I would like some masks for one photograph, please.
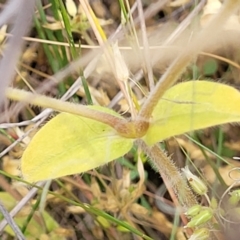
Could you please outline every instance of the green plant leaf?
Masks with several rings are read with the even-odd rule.
[[[127,139],[118,135],[114,129],[107,125],[94,120],[71,114],[65,113],[60,113],[39,130],[32,140],[22,156],[21,164],[21,168],[24,179],[30,182],[56,178],[67,175],[81,173],[100,166],[109,162],[123,155],[129,151],[133,144],[133,139]],[[122,117],[115,112],[106,108],[94,106],[90,106],[88,107],[111,114],[120,118]]]
[[[158,103],[153,112],[150,126],[147,133],[143,138],[148,145],[151,145],[157,142],[176,135],[182,134],[187,132],[212,126],[232,122],[236,122],[240,121],[240,93],[236,89],[224,84],[207,81],[190,81],[188,82],[180,83],[169,89]]]
[[[210,59],[206,61],[203,66],[203,73],[206,77],[207,74],[208,76],[211,75],[215,74],[217,72],[218,66],[217,61],[213,59]]]

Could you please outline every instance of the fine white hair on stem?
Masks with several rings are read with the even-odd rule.
[[[1,13],[0,18],[0,26],[8,23],[11,19],[12,28],[11,33],[13,36],[8,40],[6,49],[3,53],[3,56],[0,63],[0,105],[4,99],[4,92],[6,88],[10,83],[15,74],[14,69],[17,63],[21,49],[23,41],[22,39],[24,35],[26,35],[31,25],[34,11],[35,4],[35,0],[28,1],[26,0],[17,0],[19,1],[10,0],[5,8]]]

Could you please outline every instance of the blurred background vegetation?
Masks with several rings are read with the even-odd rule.
[[[137,149],[133,148],[130,153],[100,168],[78,175],[65,177],[51,182],[47,187],[41,188],[36,193],[14,218],[27,239],[88,239],[187,239],[180,218],[158,173],[153,170],[144,155],[140,155],[143,170],[138,166],[139,154]],[[85,13],[77,0],[44,0],[38,1],[29,35],[24,38],[24,47],[16,69],[16,74],[12,86],[34,92],[45,86],[41,93],[60,99],[70,88],[71,96],[68,100],[75,103],[108,106],[126,117],[130,116],[128,104],[104,59],[99,59],[96,67],[86,76],[82,67],[57,84],[53,76],[80,57],[89,65],[94,58],[84,60],[85,55],[93,49],[99,50],[99,43]],[[152,66],[155,81],[163,74],[178,52],[188,45],[192,36],[206,25],[211,17],[218,12],[223,2],[216,0],[174,0],[164,1],[142,0],[151,58],[156,60]],[[234,183],[233,176],[229,176],[230,169],[240,165],[239,161],[232,158],[240,155],[239,125],[227,124],[223,126],[202,130],[169,139],[160,145],[172,158],[178,167],[183,167],[190,162],[195,166],[195,172],[205,179],[209,188],[209,196],[220,199],[227,187]],[[21,199],[29,194],[30,188],[15,176],[20,176],[19,162],[23,151],[33,135],[34,131],[29,134],[23,140],[22,136],[36,123],[30,120],[41,114],[42,108],[29,105],[21,106],[17,103],[8,101],[1,109],[0,137],[1,165],[0,186],[0,200],[9,211],[18,204]],[[143,63],[137,41],[142,45],[136,2],[129,0],[127,5],[120,1],[94,0],[89,3],[107,37],[117,40],[131,73],[132,101],[141,105],[149,91],[149,87],[146,81],[146,72],[142,71]],[[239,15],[235,14],[226,24],[222,40],[199,55],[186,70],[179,81],[198,79],[208,79],[229,84],[239,89],[239,51],[236,47],[240,32]],[[0,33],[0,48],[2,53],[6,47],[7,37],[11,24],[1,26]],[[8,226],[0,239],[14,239],[14,234]],[[132,22],[127,19],[128,7],[132,9]],[[236,226],[231,226],[231,234],[235,237]],[[77,82],[78,88],[71,91],[71,86]],[[0,9],[4,9],[5,1],[0,1]],[[52,113],[48,119],[56,114]]]

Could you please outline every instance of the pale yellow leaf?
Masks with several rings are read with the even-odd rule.
[[[191,131],[221,124],[232,122],[240,122],[240,109],[239,105],[240,101],[240,92],[234,88],[224,84],[207,81],[190,81],[188,82],[180,83],[169,89],[158,103],[153,112],[150,126],[145,137],[143,137],[147,144],[151,145],[157,142],[173,136],[185,133]]]
[[[24,179],[30,182],[56,178],[67,175],[81,173],[105,164],[123,155],[129,151],[133,144],[133,139],[127,139],[117,135],[114,129],[100,122],[79,116],[66,113],[60,113],[46,124],[34,137],[25,151],[22,157],[21,164],[21,168]],[[111,114],[117,115],[116,113],[105,108],[96,107],[90,107],[92,108],[107,112]]]

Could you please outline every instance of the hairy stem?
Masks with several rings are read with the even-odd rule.
[[[47,108],[51,108],[57,111],[62,112],[66,112],[78,115],[101,122],[110,126],[120,135],[127,138],[139,138],[143,136],[146,132],[149,126],[146,122],[141,123],[136,126],[134,122],[130,122],[123,118],[108,113],[103,111],[99,111],[83,105],[70,103],[71,102],[65,102],[61,100],[37,94],[35,94],[22,90],[11,88],[7,88],[5,92],[6,96],[10,99],[15,101],[19,101]]]
[[[186,209],[192,206],[197,204],[197,201],[194,194],[188,186],[186,182],[181,174],[179,170],[170,158],[165,155],[158,145],[155,145],[150,147],[146,145],[146,143],[141,140],[138,140],[137,143],[141,148],[149,157],[153,168],[159,172],[166,186],[171,187],[174,192],[175,195],[179,200],[182,206],[186,207]],[[173,199],[175,199],[174,198],[173,194],[171,194]]]
[[[189,64],[197,55],[201,51],[207,46],[215,41],[219,37],[219,33],[227,19],[231,16],[231,14],[239,8],[240,4],[240,0],[227,0],[223,6],[221,10],[205,29],[203,29],[195,39],[191,45],[180,54],[170,66],[167,71],[166,71],[158,82],[154,90],[150,95],[143,105],[140,112],[138,117],[138,121],[149,121],[149,120],[154,109],[158,102],[161,98],[167,89],[171,87],[178,79],[185,69]]]
[[[24,102],[39,106],[48,108],[52,108],[55,110],[62,112],[66,112],[78,115],[98,121],[106,124],[112,127],[118,131],[122,131],[125,126],[129,124],[126,120],[116,116],[103,112],[88,108],[89,107],[85,106],[68,102],[65,102],[61,100],[37,94],[35,94],[22,90],[11,88],[7,88],[5,93],[8,98],[13,100],[18,101]]]

